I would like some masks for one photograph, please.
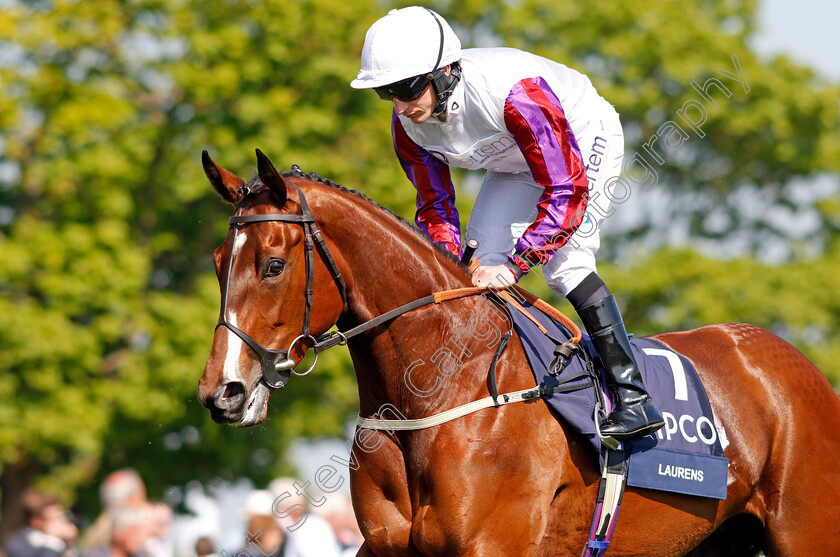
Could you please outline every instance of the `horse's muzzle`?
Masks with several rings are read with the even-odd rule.
[[[243,382],[234,380],[221,385],[216,390],[213,394],[212,398],[203,395],[200,388],[198,389],[197,396],[202,405],[209,409],[211,414],[212,419],[218,423],[231,423],[240,421],[244,413],[247,400],[247,391]]]

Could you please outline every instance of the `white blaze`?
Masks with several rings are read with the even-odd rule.
[[[232,249],[232,256],[236,256],[247,239],[247,233],[241,230],[237,232],[237,233],[235,242]]]
[[[239,369],[239,361],[241,356],[242,350],[245,345],[238,335],[229,329],[225,327],[227,334],[227,349],[224,362],[223,371],[224,383],[232,381],[242,381],[242,377]],[[235,312],[228,311],[228,321],[233,325],[237,327],[236,316]]]
[[[245,343],[241,340],[239,336],[229,329],[225,328],[228,334],[227,349],[225,357],[223,370],[224,382],[235,381],[242,381],[242,378],[239,367],[239,362]],[[231,258],[235,257],[241,249],[247,239],[247,233],[240,230],[236,235],[236,239],[232,249]],[[228,308],[226,319],[235,327],[239,328],[236,313]],[[232,278],[229,275],[228,280]]]

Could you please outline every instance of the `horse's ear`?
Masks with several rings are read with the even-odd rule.
[[[287,199],[287,184],[285,180],[275,168],[268,158],[257,148],[256,153],[258,164],[258,174],[261,180],[270,190],[276,198],[279,207],[283,207]]]
[[[232,204],[236,203],[239,188],[247,183],[234,174],[216,165],[205,149],[202,153],[202,162],[205,173],[214,188],[224,200]]]

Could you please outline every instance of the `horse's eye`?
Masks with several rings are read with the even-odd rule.
[[[265,271],[264,276],[269,277],[276,276],[280,274],[283,270],[285,265],[285,261],[277,259],[273,259],[268,261]]]

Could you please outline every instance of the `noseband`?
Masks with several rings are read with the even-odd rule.
[[[321,256],[332,275],[340,292],[343,304],[346,303],[346,286],[339,270],[315,222],[314,216],[310,211],[304,194],[296,184],[291,181],[299,196],[301,213],[292,215],[279,213],[248,215],[241,215],[243,202],[253,192],[246,186],[241,187],[239,191],[242,196],[235,215],[228,220],[233,232],[222,295],[221,317],[215,328],[224,326],[242,339],[259,357],[261,364],[263,379],[269,387],[278,388],[285,385],[294,369],[295,364],[289,355],[296,342],[310,340],[314,345],[317,341],[310,333],[310,321],[313,293],[314,271],[314,259],[313,254],[314,244],[317,243]],[[233,250],[238,232],[242,225],[262,222],[286,222],[300,224],[304,231],[305,263],[306,276],[304,321],[302,333],[292,341],[286,350],[277,350],[265,348],[249,335],[228,321],[227,316],[228,295],[233,261]],[[314,368],[315,361],[312,366],[305,372],[298,375],[305,375]]]

